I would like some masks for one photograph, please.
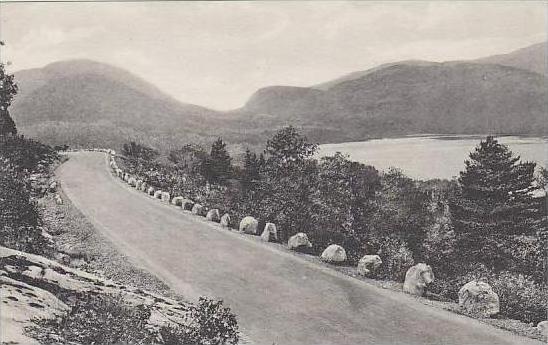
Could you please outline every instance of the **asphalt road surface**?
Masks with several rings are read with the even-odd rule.
[[[59,168],[57,173],[64,191],[71,200],[94,225],[137,265],[155,274],[176,291],[192,299],[205,295],[220,298],[237,314],[240,326],[253,344],[303,345],[337,344],[471,344],[541,344],[465,317],[424,305],[407,295],[379,288],[310,262],[289,253],[221,228],[215,224],[149,197],[142,193],[132,189],[110,174],[104,154],[95,152],[70,153],[70,159]]]

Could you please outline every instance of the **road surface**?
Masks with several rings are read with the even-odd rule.
[[[107,167],[105,155],[97,152],[70,153],[70,159],[59,168],[57,173],[66,194],[90,221],[125,254],[136,264],[155,274],[176,291],[192,299],[205,295],[221,298],[236,313],[243,332],[256,344],[281,345],[306,344],[316,345],[363,344],[475,344],[541,344],[481,323],[475,320],[424,305],[407,295],[378,288],[246,237],[220,228],[219,226],[160,202],[132,189],[111,175]]]

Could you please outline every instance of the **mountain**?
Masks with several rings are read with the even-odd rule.
[[[385,65],[356,78],[344,79],[322,90],[317,88],[300,88],[279,86],[263,88],[255,93],[240,111],[240,118],[253,123],[261,122],[266,124],[266,128],[274,128],[290,123],[302,128],[312,139],[321,142],[333,142],[353,140],[363,140],[368,138],[428,133],[453,133],[544,134],[546,110],[548,105],[546,95],[546,78],[540,74],[517,68],[499,65],[464,62],[432,63],[408,63],[404,62]]]
[[[547,42],[543,42],[517,50],[507,54],[502,54],[483,58],[475,60],[475,62],[482,63],[496,64],[518,68],[534,72],[545,75],[547,74],[546,63]]]
[[[279,128],[286,125],[298,126],[311,140],[322,143],[366,140],[372,138],[429,133],[450,134],[505,134],[546,135],[547,87],[545,74],[540,74],[546,42],[513,52],[472,61],[449,62],[405,61],[385,64],[366,71],[358,71],[313,87],[269,86],[257,90],[242,108],[227,112],[219,112],[195,105],[182,103],[165,94],[154,86],[120,68],[87,60],[60,61],[38,69],[26,70],[14,73],[20,89],[11,110],[20,132],[51,144],[68,144],[73,147],[102,146],[117,148],[129,140],[136,140],[164,151],[190,142],[209,143],[218,135],[232,144],[259,147]]]
[[[14,74],[19,87],[19,92],[11,108],[11,112],[21,133],[51,144],[68,144],[73,147],[106,146],[117,148],[129,140],[137,140],[160,149],[178,146],[185,142],[206,140],[212,136],[211,132],[218,120],[223,122],[223,115],[215,111],[199,106],[181,103],[163,93],[154,86],[122,69],[105,64],[86,60],[72,60],[54,63],[38,69],[23,70]]]

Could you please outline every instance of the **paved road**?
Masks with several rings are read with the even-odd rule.
[[[105,157],[101,152],[72,153],[70,159],[58,169],[58,176],[67,195],[95,226],[137,264],[156,274],[175,290],[191,298],[206,295],[222,298],[237,314],[242,328],[254,343],[287,345],[298,344],[424,344],[540,344],[464,317],[423,305],[407,295],[380,289],[245,237],[222,229],[211,223],[153,199],[128,187],[109,174]]]

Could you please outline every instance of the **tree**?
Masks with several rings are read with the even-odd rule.
[[[168,156],[168,160],[175,164],[177,168],[182,170],[188,174],[198,174],[202,175],[205,162],[207,158],[208,154],[203,147],[197,144],[186,144],[179,149],[170,151]]]
[[[208,157],[206,165],[206,179],[211,183],[225,184],[227,180],[231,177],[232,173],[232,168],[231,163],[232,159],[226,149],[226,145],[221,138],[218,138],[212,145],[209,157]]]
[[[313,156],[317,149],[317,145],[308,142],[306,137],[301,135],[294,127],[290,126],[281,129],[269,140],[267,142],[265,152],[268,158],[269,164],[281,167],[285,167],[293,164],[297,164],[310,157]]]
[[[18,88],[14,80],[14,76],[7,73],[5,69],[5,65],[0,62],[0,135],[5,135],[7,134],[16,135],[17,133],[16,125],[11,117],[8,109],[11,104],[13,97],[17,94]]]
[[[312,144],[293,127],[285,127],[277,132],[267,143],[265,151],[266,157],[261,182],[255,195],[257,207],[263,216],[265,221],[272,221],[277,224],[281,240],[285,240],[296,232],[306,232],[313,228],[314,201],[317,193],[317,161],[311,158],[316,151],[317,145]]]
[[[132,159],[139,160],[152,161],[158,156],[158,152],[155,150],[142,144],[139,144],[133,141],[128,144],[123,144],[122,154],[127,157]]]
[[[357,257],[364,254],[362,246],[369,232],[369,221],[375,209],[375,196],[380,187],[380,176],[374,167],[351,161],[340,152],[332,156],[322,158],[319,167],[319,199],[320,209],[317,215],[317,226],[321,231],[323,236],[341,237],[343,235],[347,244],[345,248],[349,255]],[[323,248],[332,243],[322,243]]]
[[[465,162],[465,170],[461,172],[458,181],[460,189],[458,194],[451,202],[451,211],[454,220],[457,239],[457,249],[462,259],[472,263],[481,263],[491,269],[499,270],[514,266],[512,248],[522,236],[534,236],[540,224],[542,217],[542,211],[532,193],[538,188],[535,182],[534,170],[536,164],[531,162],[521,162],[519,156],[514,156],[507,146],[500,144],[493,136],[488,136],[485,141],[481,141]]]
[[[241,172],[241,178],[242,186],[245,191],[253,190],[261,178],[261,172],[264,168],[265,162],[264,155],[260,153],[259,157],[255,152],[252,152],[248,149],[245,150],[243,168]]]

